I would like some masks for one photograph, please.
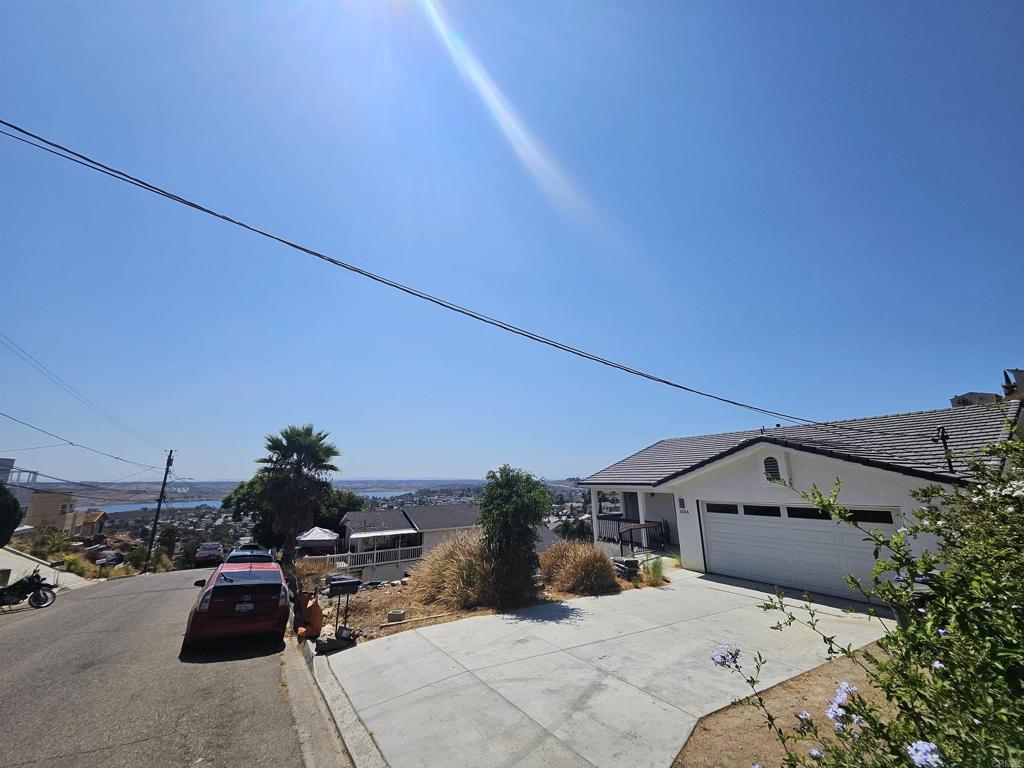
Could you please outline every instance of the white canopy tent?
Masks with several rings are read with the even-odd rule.
[[[339,534],[324,528],[314,527],[300,534],[296,537],[296,541],[300,546],[310,544],[317,545],[334,544],[339,538]]]

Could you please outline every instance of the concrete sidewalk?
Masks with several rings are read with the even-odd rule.
[[[391,768],[422,766],[669,766],[699,718],[750,692],[736,674],[714,667],[709,656],[719,642],[734,642],[748,662],[758,649],[770,660],[762,676],[766,688],[825,661],[822,639],[805,627],[796,626],[780,632],[769,629],[780,617],[758,609],[766,594],[754,584],[717,580],[678,570],[669,573],[672,585],[533,607],[512,614],[478,617],[408,631],[366,643],[329,657],[329,666],[356,713]],[[821,605],[821,630],[859,647],[882,635],[879,622]]]

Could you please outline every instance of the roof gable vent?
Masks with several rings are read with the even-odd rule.
[[[763,461],[765,477],[771,481],[778,481],[782,479],[781,471],[778,459],[773,456],[768,456]]]

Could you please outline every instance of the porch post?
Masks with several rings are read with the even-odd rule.
[[[590,488],[592,525],[594,543],[597,544],[598,540],[598,522],[599,500],[599,491],[594,488]]]
[[[645,491],[641,489],[636,492],[637,496],[638,506],[639,522],[642,524],[646,522],[646,498]],[[641,533],[642,545],[646,548],[648,544],[647,530],[642,528]]]

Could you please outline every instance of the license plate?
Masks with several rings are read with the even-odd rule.
[[[237,603],[235,606],[235,611],[240,613],[252,611],[254,608],[254,603]]]

